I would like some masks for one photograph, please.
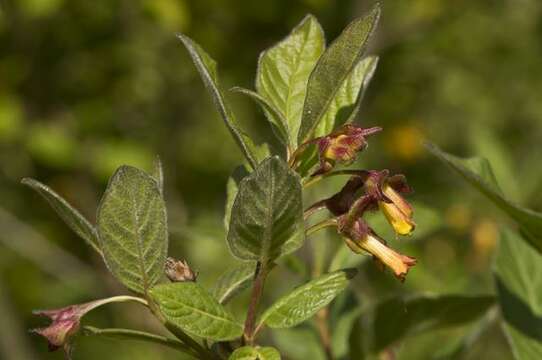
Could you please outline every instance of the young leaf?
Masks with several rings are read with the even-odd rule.
[[[240,93],[245,95],[249,97],[259,104],[262,108],[266,114],[267,119],[270,121],[273,131],[277,136],[280,141],[287,146],[290,144],[288,126],[284,117],[282,113],[271,104],[268,100],[257,93],[248,89],[240,87],[233,87],[231,91]]]
[[[273,260],[282,255],[293,252],[301,246],[304,238],[301,187],[299,176],[291,170],[283,160],[275,156],[265,160],[248,176],[241,181],[238,192],[233,205],[227,240],[233,255],[243,260],[257,260],[266,263]]]
[[[334,128],[352,120],[356,116],[365,91],[375,72],[378,61],[378,57],[374,56],[370,56],[361,60],[350,73],[343,82],[330,103],[315,131],[315,136],[323,136],[332,132]]]
[[[498,299],[504,319],[503,327],[511,345],[515,359],[542,359],[542,255],[533,248],[517,234],[509,230],[504,230],[501,234],[494,272],[497,287]]]
[[[302,117],[298,135],[298,144],[302,143],[309,139],[327,111],[345,80],[355,68],[365,51],[367,42],[377,24],[380,14],[380,6],[376,5],[368,16],[353,21],[329,47],[320,58],[308,81],[306,98],[304,104]]]
[[[220,304],[225,304],[234,296],[249,286],[255,274],[255,263],[251,262],[247,262],[239,265],[226,272],[220,276],[215,285],[213,292],[213,296],[217,299]]]
[[[490,165],[486,159],[480,158],[462,159],[442,151],[433,144],[427,144],[426,146],[429,151],[459,174],[471,185],[485,196],[517,223],[527,236],[530,243],[542,253],[542,214],[526,208],[521,207],[505,198],[497,184],[496,180]]]
[[[237,124],[233,113],[225,101],[223,94],[218,81],[217,66],[215,61],[196,43],[193,40],[182,34],[177,35],[188,51],[206,87],[210,93],[217,108],[224,122],[252,168],[257,167],[257,162],[253,142],[245,133],[240,130]]]
[[[161,284],[156,286],[150,290],[150,295],[152,299],[158,306],[162,314],[169,323],[192,335],[208,339],[219,341],[231,340],[240,337],[243,331],[241,324],[237,323],[232,315],[221,305],[203,288],[198,284],[194,282],[176,282],[178,283]]]
[[[230,356],[227,360],[280,360],[281,356],[277,350],[271,347],[257,347],[245,346],[235,350]]]
[[[286,120],[291,147],[296,148],[297,135],[300,124],[308,79],[325,47],[325,40],[323,31],[319,23],[312,15],[308,15],[292,31],[285,39],[262,53],[259,60],[256,81],[256,88],[259,94],[277,109]],[[269,118],[273,117],[270,112],[266,111]]]
[[[264,324],[272,328],[285,328],[292,327],[312,317],[317,311],[326,306],[342,291],[347,287],[349,280],[356,274],[355,270],[350,269],[348,270],[341,270],[321,276],[297,288],[292,292],[282,297],[278,300],[267,310],[263,314],[260,320],[260,324]]]
[[[38,192],[42,197],[48,201],[51,206],[55,211],[71,229],[101,255],[102,255],[97,236],[96,230],[93,225],[64,199],[50,188],[38,181],[30,178],[24,178],[21,182]]]
[[[461,325],[472,321],[480,317],[493,305],[495,300],[493,296],[478,296],[445,295],[441,296],[422,296],[405,299],[401,297],[395,297],[384,301],[378,304],[370,311],[364,314],[352,331],[350,336],[351,358],[362,358],[362,354],[377,353],[403,339],[404,337],[447,327]]]
[[[158,155],[155,159],[153,169],[153,174],[152,174],[158,185],[158,187],[162,195],[163,195],[163,186],[164,182],[163,169],[161,161]]]
[[[99,206],[97,216],[97,225],[100,244],[103,251],[106,264],[115,277],[130,289],[138,293],[143,293],[156,284],[163,274],[168,245],[167,218],[165,204],[155,179],[141,170],[128,166],[122,166],[115,173],[110,180],[106,191]]]

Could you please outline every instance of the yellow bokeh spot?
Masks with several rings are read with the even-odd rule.
[[[494,221],[488,219],[484,219],[475,224],[472,230],[471,236],[472,238],[474,250],[478,255],[485,258],[488,257],[495,247],[499,236],[498,227]]]
[[[422,143],[424,139],[424,135],[418,127],[411,125],[404,125],[393,128],[389,131],[386,143],[388,150],[392,155],[402,160],[409,161],[416,160],[423,152]]]

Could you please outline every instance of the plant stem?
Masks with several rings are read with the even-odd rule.
[[[249,345],[253,345],[255,333],[255,325],[257,310],[261,297],[263,293],[265,281],[268,273],[267,264],[263,262],[258,262],[255,273],[255,280],[253,286],[248,310],[244,328],[244,336],[245,342]]]
[[[337,220],[333,218],[334,219],[327,219],[320,222],[314,225],[313,225],[307,229],[305,231],[306,236],[309,236],[317,232],[322,229],[327,227],[336,226],[337,224]]]
[[[322,346],[327,360],[334,360],[334,357],[332,351],[331,338],[331,334],[329,330],[328,321],[328,317],[329,311],[327,307],[318,311],[316,315],[316,323],[319,336],[322,343]]]
[[[102,336],[114,338],[129,339],[139,340],[149,342],[160,344],[189,354],[197,358],[198,355],[195,351],[179,340],[141,331],[128,329],[110,328],[103,329],[90,326],[83,326],[83,332],[85,336]]]

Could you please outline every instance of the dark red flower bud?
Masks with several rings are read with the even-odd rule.
[[[336,131],[328,135],[318,139],[318,150],[320,162],[320,167],[313,175],[323,174],[331,170],[336,163],[351,163],[356,159],[357,153],[363,150],[367,147],[366,137],[382,130],[380,127],[367,128],[363,128],[350,124],[346,124]]]

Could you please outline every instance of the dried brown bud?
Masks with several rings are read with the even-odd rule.
[[[168,257],[166,260],[165,268],[165,272],[170,281],[175,282],[186,282],[188,281],[195,282],[198,274],[193,271],[189,266],[186,261],[182,260],[175,260],[174,258]]]

